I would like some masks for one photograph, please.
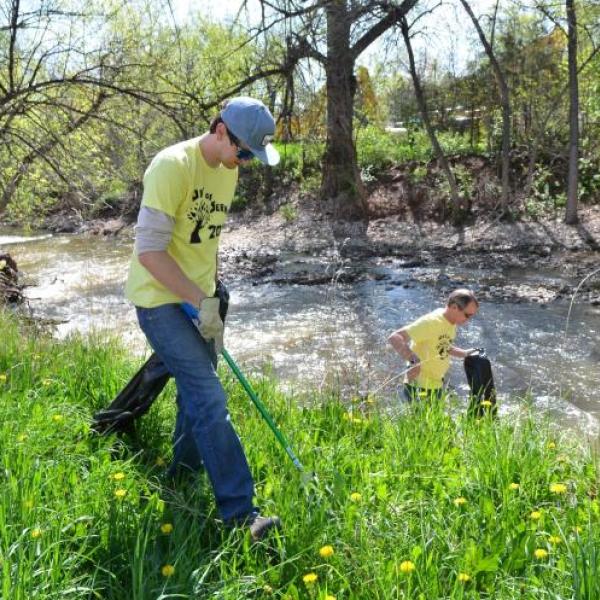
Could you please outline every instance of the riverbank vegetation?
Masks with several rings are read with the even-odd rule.
[[[466,0],[449,7],[431,7],[422,1],[343,3],[256,1],[256,12],[247,3],[234,22],[213,21],[199,11],[177,19],[170,4],[159,0],[132,0],[99,13],[80,0],[51,1],[27,5],[14,1],[3,13],[2,31],[7,52],[0,54],[0,214],[5,222],[44,225],[48,213],[56,212],[80,219],[120,216],[131,219],[139,205],[143,172],[157,151],[171,143],[200,134],[226,98],[240,94],[257,95],[269,105],[278,120],[277,138],[287,146],[287,158],[273,173],[256,165],[245,172],[237,206],[256,205],[271,197],[286,198],[297,188],[334,204],[335,214],[370,217],[372,183],[401,175],[405,198],[420,198],[412,189],[421,185],[450,206],[440,217],[460,223],[482,202],[505,217],[534,216],[558,210],[577,220],[577,202],[598,203],[600,191],[599,101],[600,37],[598,4],[590,0],[553,4],[545,2],[495,3],[493,10],[473,13]],[[486,161],[485,185],[473,190],[473,161],[463,160],[466,154]],[[381,44],[367,68],[359,59],[377,43]],[[417,39],[437,40],[436,44],[418,44]]]
[[[257,483],[258,494],[264,513],[281,515],[285,528],[262,544],[251,545],[247,532],[220,528],[206,477],[169,484],[162,479],[170,451],[170,435],[174,420],[174,391],[170,386],[140,423],[136,437],[98,437],[89,431],[90,414],[108,403],[136,368],[116,343],[93,338],[56,341],[17,322],[9,313],[1,313],[0,380],[0,581],[1,597],[22,600],[33,598],[236,598],[343,599],[388,598],[571,598],[592,600],[600,596],[600,513],[597,457],[583,440],[531,413],[525,399],[518,414],[468,421],[461,400],[399,410],[393,398],[340,399],[334,392],[320,396],[283,395],[272,378],[255,379],[255,386],[305,464],[316,473],[315,481],[304,483],[242,391],[224,370],[233,420],[243,440]]]

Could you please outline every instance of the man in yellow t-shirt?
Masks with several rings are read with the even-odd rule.
[[[261,516],[254,504],[254,484],[241,443],[230,421],[225,393],[216,373],[217,355],[223,344],[223,323],[219,314],[219,299],[214,297],[217,273],[217,254],[220,235],[235,192],[239,166],[255,157],[269,165],[276,165],[280,157],[271,143],[275,132],[275,121],[266,106],[259,101],[245,96],[229,99],[204,135],[168,147],[156,155],[144,175],[144,193],[135,231],[135,246],[125,290],[126,296],[135,306],[140,326],[157,356],[176,382],[178,409],[173,443],[174,453],[169,475],[174,476],[184,469],[195,472],[204,467],[212,484],[219,513],[226,524],[248,526],[253,539],[261,539],[270,528],[279,526],[279,518]],[[198,327],[186,316],[181,303],[190,304],[199,311]]]
[[[443,387],[443,379],[449,367],[450,356],[463,358],[472,353],[474,349],[464,350],[453,345],[456,333],[456,327],[466,323],[478,312],[479,304],[473,292],[467,289],[457,289],[450,294],[445,307],[434,310],[392,333],[388,339],[395,350],[413,366],[407,372],[405,380],[405,393],[410,400],[419,397],[439,397]]]

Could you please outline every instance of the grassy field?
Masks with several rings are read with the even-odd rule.
[[[172,386],[141,421],[137,438],[99,437],[89,432],[90,415],[112,398],[137,367],[117,345],[91,338],[60,343],[20,327],[12,317],[0,313],[0,596],[6,600],[103,598],[121,600],[184,598],[390,599],[501,598],[600,598],[600,515],[597,460],[584,442],[530,414],[525,402],[519,418],[467,420],[460,409],[449,414],[448,404],[417,406],[393,417],[376,402],[343,403],[333,394],[329,397],[292,397],[283,395],[270,379],[253,382],[305,464],[318,475],[316,480],[305,486],[250,402],[224,369],[231,411],[256,478],[259,501],[265,514],[279,513],[285,525],[281,533],[253,546],[246,532],[220,528],[206,477],[169,486],[160,480],[170,453],[170,437],[174,419]]]

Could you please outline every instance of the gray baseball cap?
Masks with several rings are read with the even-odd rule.
[[[236,97],[228,100],[227,104],[221,111],[220,116],[231,133],[244,143],[261,162],[272,166],[278,164],[280,157],[278,152],[271,143],[274,137],[275,129],[275,121],[269,110],[261,101],[248,97]]]

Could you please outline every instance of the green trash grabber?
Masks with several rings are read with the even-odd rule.
[[[255,392],[227,350],[224,347],[220,352],[240,383],[245,390],[256,407],[295,466],[301,473],[305,474],[305,468],[291,448],[289,443],[283,434],[279,429],[273,420],[267,409]]]

